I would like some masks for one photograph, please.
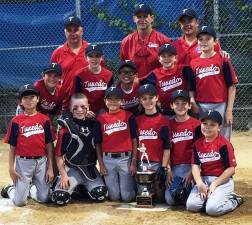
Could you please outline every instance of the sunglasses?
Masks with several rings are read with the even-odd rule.
[[[135,74],[135,72],[130,70],[122,70],[118,73],[121,74],[128,75],[132,75],[131,76]]]

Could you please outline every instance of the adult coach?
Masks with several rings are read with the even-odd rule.
[[[173,42],[173,44],[177,51],[177,59],[179,64],[188,65],[190,64],[191,60],[199,56],[201,52],[197,42],[197,34],[199,25],[198,16],[196,12],[192,9],[188,8],[189,9],[183,9],[178,18],[178,20],[181,30],[183,34],[179,39]],[[216,52],[220,52],[221,48],[219,42],[217,42],[214,48]],[[227,52],[221,51],[223,52],[223,56],[226,56]]]
[[[55,49],[51,57],[51,62],[56,62],[60,64],[62,68],[62,90],[64,90],[63,110],[68,107],[68,102],[70,94],[70,88],[72,84],[72,80],[77,71],[83,67],[87,66],[87,63],[85,55],[85,50],[88,45],[87,41],[83,40],[82,35],[83,37],[83,28],[80,18],[71,16],[66,19],[64,26],[64,30],[66,38],[66,42],[62,45]]]
[[[135,9],[133,19],[137,26],[137,30],[125,37],[122,41],[120,49],[120,57],[121,61],[130,60],[136,64],[138,73],[138,78],[140,79],[144,77],[155,68],[160,66],[158,59],[158,51],[160,46],[167,43],[170,43],[171,41],[168,37],[152,28],[152,24],[154,20],[154,15],[152,10],[149,5],[143,4],[139,4]]]

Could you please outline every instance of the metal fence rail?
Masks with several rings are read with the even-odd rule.
[[[89,1],[85,0],[53,0],[49,1],[19,0],[6,0],[0,2],[0,24],[2,33],[0,39],[0,133],[6,132],[7,124],[15,112],[16,104],[16,92],[19,85],[26,83],[31,83],[40,78],[42,68],[49,62],[52,51],[58,46],[64,42],[63,22],[69,15],[78,15],[82,20],[85,28],[84,37],[87,41],[99,43],[103,45],[107,67],[116,75],[117,67],[119,63],[119,50],[120,42],[124,36],[135,28],[132,18],[133,7],[138,3],[147,3],[151,5],[155,12],[156,17],[155,22],[156,29],[162,32],[173,39],[175,39],[181,35],[179,27],[176,22],[178,14],[182,9],[190,7],[195,9],[198,13],[201,24],[209,24],[213,26],[217,29],[219,38],[223,49],[230,53],[233,65],[236,71],[239,81],[237,88],[237,93],[234,110],[234,129],[238,131],[252,129],[252,68],[251,64],[252,60],[252,6],[250,0],[238,0],[234,1],[220,0],[189,0],[168,1],[164,0],[145,0],[141,1],[133,0],[117,0],[113,1],[105,0],[93,0]]]

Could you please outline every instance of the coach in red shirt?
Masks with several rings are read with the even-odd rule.
[[[120,49],[120,57],[121,61],[130,60],[136,64],[138,73],[138,78],[142,78],[144,77],[155,68],[160,66],[158,59],[158,51],[160,46],[166,43],[170,43],[172,41],[168,37],[152,28],[152,24],[154,20],[153,10],[146,4],[139,4],[135,10],[133,18],[138,30],[134,32],[125,37],[122,41]]]

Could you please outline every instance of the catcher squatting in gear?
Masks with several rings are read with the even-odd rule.
[[[89,196],[92,200],[99,201],[103,201],[107,196],[107,189],[96,167],[96,153],[93,140],[93,129],[95,121],[90,119],[80,120],[72,117],[72,114],[66,114],[62,116],[62,118],[58,119],[58,124],[62,127],[59,133],[59,137],[55,152],[56,155],[63,156],[65,161],[65,169],[69,178],[69,186],[67,190],[60,187],[60,178],[57,182],[54,190],[51,196],[51,200],[57,204],[61,205],[66,204],[70,201],[72,193],[77,186],[81,184],[85,187]]]

